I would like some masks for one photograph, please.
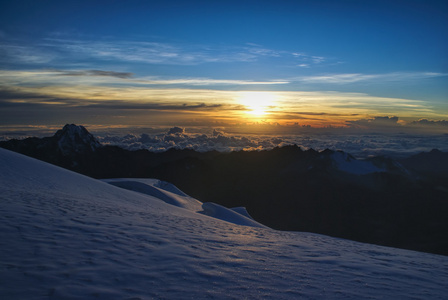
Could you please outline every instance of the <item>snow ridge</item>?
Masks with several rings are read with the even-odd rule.
[[[103,181],[115,186],[155,197],[169,204],[196,212],[201,210],[202,204],[201,202],[187,195],[178,189],[174,185],[155,179],[143,179],[125,178],[123,179],[104,179]]]
[[[245,216],[234,210],[230,210],[218,204],[210,202],[202,204],[203,211],[200,213],[213,217],[235,224],[239,225],[256,227],[263,228],[269,228],[261,224],[252,219]]]
[[[169,204],[225,221],[239,225],[263,228],[269,228],[252,219],[244,208],[229,209],[217,204],[209,202],[207,203],[203,203],[185,194],[172,184],[156,179],[130,179],[103,179],[103,181],[115,186],[155,197]]]

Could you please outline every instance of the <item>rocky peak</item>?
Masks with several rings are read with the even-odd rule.
[[[57,141],[58,147],[63,155],[67,155],[75,153],[80,153],[88,151],[94,151],[101,146],[94,136],[88,132],[86,128],[82,126],[78,126],[74,124],[66,124],[63,129],[59,130],[55,133],[54,137]]]

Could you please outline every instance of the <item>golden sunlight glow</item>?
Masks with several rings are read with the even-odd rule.
[[[166,124],[170,125],[182,122],[196,126],[220,126],[250,124],[277,124],[283,126],[305,126],[322,127],[331,126],[346,127],[349,122],[361,119],[370,119],[376,116],[399,116],[401,120],[411,121],[423,118],[437,120],[448,119],[448,109],[441,107],[435,109],[424,100],[380,97],[362,93],[327,91],[262,91],[218,90],[207,88],[179,88],[160,88],[127,78],[100,76],[62,76],[59,71],[0,71],[0,89],[8,90],[7,103],[21,103],[20,108],[29,105],[30,110],[37,105],[44,105],[46,109],[64,112],[76,108],[80,111],[90,111],[94,109],[96,115],[103,116],[102,123],[115,124]]]
[[[243,105],[248,109],[247,114],[255,116],[262,116],[267,115],[269,110],[275,105],[276,99],[276,94],[272,92],[241,92],[241,94],[238,98],[239,103]]]

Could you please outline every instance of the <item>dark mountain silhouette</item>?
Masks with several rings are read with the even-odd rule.
[[[408,169],[414,172],[419,176],[431,182],[439,187],[443,189],[447,187],[448,179],[448,153],[442,152],[434,148],[431,152],[423,152],[401,160],[400,163]]]
[[[17,152],[67,168],[71,169],[75,168],[79,164],[83,164],[97,149],[101,147],[100,143],[82,126],[78,126],[73,124],[67,124],[62,129],[57,131],[53,137],[37,138],[33,137],[22,140],[17,140],[13,139],[5,142],[0,142],[1,147]]]
[[[57,141],[58,148],[62,155],[67,156],[73,155],[75,153],[81,153],[90,152],[94,151],[101,146],[99,142],[82,126],[78,126],[73,124],[66,124],[62,130],[58,130],[55,134],[53,138]]]
[[[214,202],[228,207],[245,206],[250,214],[258,221],[275,229],[313,232],[365,242],[448,255],[448,154],[437,150],[420,154],[398,161],[384,157],[377,157],[365,160],[358,160],[344,152],[328,150],[318,152],[311,149],[306,151],[296,146],[286,146],[268,151],[234,152],[227,153],[213,152],[200,153],[192,150],[179,150],[173,149],[160,153],[155,153],[144,150],[130,151],[114,146],[101,146],[83,126],[67,125],[52,137],[40,139],[32,138],[0,142],[1,147],[25,154],[95,178],[134,177],[156,178],[173,183],[185,192],[203,202]]]

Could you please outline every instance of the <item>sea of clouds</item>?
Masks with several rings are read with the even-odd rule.
[[[239,130],[229,127],[155,127],[125,127],[85,126],[103,145],[115,145],[130,150],[146,149],[155,152],[161,152],[172,148],[179,149],[192,149],[196,151],[203,152],[216,150],[222,152],[236,151],[267,150],[288,145],[297,145],[304,150],[311,149],[321,151],[326,149],[339,150],[349,153],[359,158],[381,155],[393,157],[404,157],[422,152],[426,152],[437,149],[448,153],[448,131],[429,133],[425,131],[385,131],[378,127],[372,127],[368,129],[340,128],[297,128],[300,130],[265,133],[273,128],[262,128],[256,131],[245,128]],[[52,136],[57,130],[63,128],[58,126],[44,127],[35,128],[25,127],[20,129],[0,131],[0,140],[21,139],[34,136],[39,137]]]
[[[130,133],[123,135],[112,134],[103,131],[94,134],[103,145],[116,145],[131,150],[145,149],[156,152],[161,152],[172,148],[181,149],[191,149],[202,152],[215,150],[222,152],[246,150],[267,150],[287,145],[297,145],[305,150],[311,148],[318,151],[328,149],[345,151],[357,157],[362,158],[378,155],[384,155],[394,157],[402,157],[434,149],[438,149],[442,151],[448,151],[448,134],[437,134],[433,135],[421,134],[396,133],[392,134],[378,133],[363,134],[355,133],[346,133],[326,131],[322,132],[318,131],[291,135],[275,135],[243,134],[227,133],[222,130],[212,129],[199,131],[195,130],[190,131],[180,127],[172,127],[164,132],[142,133]]]

